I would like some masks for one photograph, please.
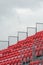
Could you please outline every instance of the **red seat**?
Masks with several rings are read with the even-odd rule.
[[[37,61],[30,62],[30,65],[41,65],[41,62],[37,60]]]

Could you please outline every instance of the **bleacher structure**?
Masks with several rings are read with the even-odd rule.
[[[1,47],[0,49],[0,65],[43,65],[43,23],[38,23],[36,24],[36,27],[27,27],[27,31],[26,32],[18,32],[18,36],[8,36],[8,41],[0,41],[0,47]],[[3,44],[1,45],[1,44]],[[6,45],[6,44],[8,44]],[[1,46],[2,46],[2,47]]]

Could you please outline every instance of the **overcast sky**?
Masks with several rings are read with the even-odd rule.
[[[26,31],[26,27],[32,26],[30,27],[35,26],[35,23],[38,22],[43,22],[43,0],[0,0],[0,40],[8,40],[8,36],[11,35],[17,36],[15,35],[17,35],[17,31]]]

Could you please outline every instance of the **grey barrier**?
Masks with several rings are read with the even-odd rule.
[[[19,37],[15,36],[8,36],[8,42],[9,40],[8,46],[10,46],[17,43],[17,38]]]
[[[43,23],[36,23],[36,32],[43,31]]]
[[[30,36],[35,34],[36,32],[36,27],[27,27],[27,36]]]
[[[27,36],[27,32],[18,32],[18,41],[25,39]]]
[[[0,50],[2,50],[8,48],[8,41],[0,41]]]

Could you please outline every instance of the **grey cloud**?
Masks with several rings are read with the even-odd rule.
[[[39,6],[41,1],[43,2],[43,0],[0,0],[0,7],[5,7],[3,8],[10,7],[18,7],[22,8],[25,7],[25,8],[29,7],[33,7],[37,6],[35,7]]]
[[[43,0],[0,0],[0,15],[6,15],[6,12],[8,15],[8,11],[10,14],[11,9],[14,8],[28,8],[35,9],[35,10],[39,8],[40,8],[40,2],[43,2]]]

